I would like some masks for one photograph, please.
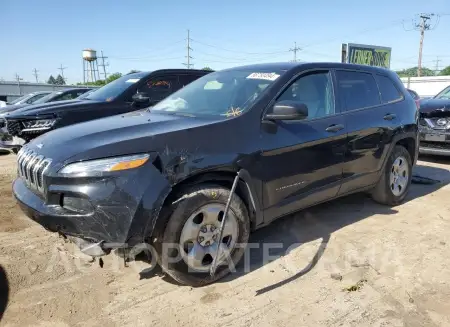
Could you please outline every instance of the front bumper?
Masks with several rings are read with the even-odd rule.
[[[99,245],[106,254],[108,249],[130,247],[147,241],[151,236],[162,205],[171,188],[166,179],[155,167],[149,162],[140,168],[100,177],[80,178],[53,177],[45,176],[46,187],[43,193],[30,189],[24,179],[20,177],[13,182],[13,193],[24,213],[49,231],[56,232],[68,237],[85,241],[83,246],[90,248],[85,244]],[[101,255],[101,251],[96,251]]]
[[[23,139],[19,137],[15,136],[11,136],[8,132],[6,126],[3,126],[0,130],[0,148],[18,148],[22,147],[25,143],[26,141]]]
[[[440,155],[445,156],[450,156],[450,130],[438,130],[426,128],[422,128],[420,132],[420,142],[419,153],[422,154]]]

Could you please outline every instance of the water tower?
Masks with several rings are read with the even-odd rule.
[[[97,60],[97,55],[95,50],[91,49],[84,49],[82,53],[83,59],[83,79],[84,83],[89,82],[94,82],[100,79]]]

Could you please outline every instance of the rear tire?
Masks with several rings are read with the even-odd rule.
[[[380,179],[378,183],[371,193],[372,197],[376,202],[391,206],[399,205],[405,198],[410,187],[412,176],[412,161],[409,152],[402,146],[396,145],[388,158]]]
[[[220,215],[223,211],[230,195],[230,190],[221,186],[211,185],[202,185],[189,189],[179,196],[180,201],[173,204],[168,215],[168,220],[161,237],[154,243],[158,254],[158,261],[164,272],[181,284],[197,287],[206,285],[215,282],[230,273],[230,268],[234,268],[243,256],[249,238],[250,226],[248,211],[243,201],[235,193],[232,198],[224,230],[230,230],[230,237],[226,243],[225,232],[221,242],[230,249],[231,264],[222,264],[218,263],[215,275],[211,277],[209,271],[210,261],[214,254],[207,254],[220,242],[215,238],[209,242],[207,238],[213,235],[211,231],[218,232],[220,224]],[[206,253],[203,259],[196,259]],[[215,216],[219,217],[215,224]],[[202,253],[197,256],[192,253]],[[195,262],[190,261],[194,256]]]

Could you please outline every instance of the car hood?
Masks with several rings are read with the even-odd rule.
[[[31,141],[28,146],[46,157],[52,158],[55,162],[86,160],[111,156],[156,151],[169,145],[172,141],[179,144],[186,142],[191,143],[196,141],[192,139],[192,128],[200,127],[223,120],[219,118],[198,118],[176,115],[150,113],[146,111],[137,111],[122,115],[118,115],[86,122],[51,131]],[[180,131],[188,134],[174,140],[173,134]]]
[[[422,117],[450,117],[450,99],[436,99],[433,98],[429,99],[425,99],[420,101],[420,113]]]
[[[30,117],[56,113],[60,111],[64,111],[74,109],[81,106],[89,105],[98,104],[98,102],[90,100],[81,100],[73,99],[75,100],[57,101],[34,105],[29,105],[16,110],[13,112],[7,115],[7,118],[24,118],[30,115]]]
[[[8,105],[0,109],[0,117],[2,117],[8,114],[9,113],[25,107],[30,105],[26,104],[20,104],[18,105]]]

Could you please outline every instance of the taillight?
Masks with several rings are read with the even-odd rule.
[[[415,101],[417,109],[418,111],[420,108],[420,100],[416,99],[415,100]]]

